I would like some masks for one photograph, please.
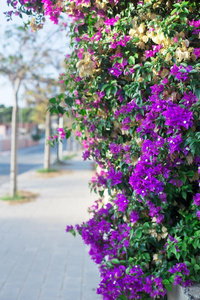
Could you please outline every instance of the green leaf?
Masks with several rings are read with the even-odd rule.
[[[163,282],[163,284],[167,290],[168,291],[172,291],[172,284],[168,281],[170,280],[164,279]]]
[[[113,264],[120,264],[120,261],[116,258],[112,259],[110,262]]]
[[[60,93],[62,94],[58,95],[58,99],[61,101],[63,98],[64,100],[65,94],[64,93]]]
[[[65,134],[66,139],[68,139],[71,135],[71,129],[70,129],[66,131]]]
[[[54,97],[50,99],[49,98],[49,102],[52,104],[58,103],[57,102],[55,97]]]
[[[122,64],[123,60],[123,57],[117,60],[117,62],[121,64]]]
[[[139,42],[139,37],[135,37],[130,41],[134,42],[132,43]]]
[[[113,266],[110,261],[107,261],[106,264],[109,268],[112,268]]]
[[[145,61],[144,67],[152,67],[152,63],[147,61],[146,63]]]
[[[142,236],[142,230],[138,229],[136,232],[136,236],[139,240]]]
[[[198,73],[197,70],[194,69],[189,72],[190,74],[197,73]]]
[[[140,64],[136,64],[134,67],[134,69],[136,69],[141,68]]]
[[[196,271],[200,270],[200,266],[196,264],[194,266],[194,270]]]
[[[75,237],[76,235],[76,233],[74,229],[70,229],[69,232],[70,233]]]
[[[198,99],[200,99],[200,89],[195,89],[195,94]]]
[[[101,91],[104,91],[106,88],[110,86],[110,84],[105,84],[101,89]]]
[[[72,107],[73,103],[73,98],[69,96],[65,98],[65,103],[70,107]]]
[[[130,263],[134,262],[135,259],[133,257],[129,257],[128,262]]]
[[[187,193],[184,191],[182,191],[182,196],[186,201],[187,197]]]
[[[63,107],[59,106],[58,107],[59,114],[60,113],[63,115],[65,113],[65,109]]]
[[[110,85],[107,89],[106,87],[106,96],[109,97],[111,93],[112,87]]]
[[[186,251],[187,249],[187,245],[184,241],[182,244],[182,250]]]
[[[99,190],[99,194],[102,198],[104,194],[104,190],[100,191]]]
[[[191,170],[186,173],[187,177],[192,178],[194,176],[194,172],[195,171]]]
[[[77,124],[75,123],[72,124],[72,129],[75,130],[77,126]]]
[[[132,65],[133,64],[135,64],[135,57],[134,56],[130,56],[128,60],[128,63]]]
[[[177,251],[174,245],[172,245],[171,252],[176,255]]]
[[[127,297],[125,295],[121,294],[119,297],[120,300],[127,300]]]

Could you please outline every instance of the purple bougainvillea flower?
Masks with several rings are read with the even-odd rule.
[[[122,181],[122,177],[123,173],[120,171],[116,172],[118,171],[115,171],[113,167],[107,172],[107,179],[110,179],[111,181],[111,186],[113,186],[121,183]]]
[[[115,200],[115,204],[119,207],[119,211],[124,212],[126,209],[129,201],[128,200],[123,194],[118,194]]]
[[[165,118],[166,118],[165,125],[167,125],[171,127],[179,128],[182,126],[186,128],[187,129],[193,125],[193,113],[191,112],[187,109],[180,107],[179,105],[173,104],[168,107],[165,112],[162,113]]]
[[[197,60],[200,56],[200,48],[195,48],[193,52],[193,53],[196,57]]]
[[[69,224],[66,228],[66,231],[67,233],[74,229],[74,227],[73,226],[69,226]]]
[[[176,64],[171,68],[170,75],[173,75],[177,80],[182,81],[186,81],[188,79],[188,75],[191,70],[193,70],[192,66],[188,65],[190,66],[184,68],[182,65],[178,66]],[[184,73],[183,71],[184,69]]]
[[[184,263],[177,263],[176,265],[168,270],[168,272],[172,273],[170,274],[180,273],[184,275],[190,276],[189,275],[190,271],[189,270],[187,267],[188,266]]]
[[[130,220],[131,222],[136,223],[138,221],[139,217],[139,213],[136,211],[132,211],[130,215]]]
[[[108,68],[109,73],[114,76],[119,77],[122,73],[123,71],[120,70],[114,67],[110,68]]]
[[[193,198],[194,200],[193,205],[195,205],[200,206],[200,193],[197,193]]]
[[[86,160],[90,155],[90,151],[85,151],[83,154],[83,159]]]
[[[119,19],[119,16],[115,16],[117,17],[115,18],[108,19],[108,17],[104,22],[106,23],[104,24],[108,26],[111,25],[113,26]]]

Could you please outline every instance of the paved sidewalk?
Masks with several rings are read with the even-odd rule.
[[[95,293],[99,282],[99,276],[97,268],[94,263],[90,260],[88,253],[88,247],[84,245],[80,237],[75,237],[65,233],[66,225],[76,224],[88,219],[87,207],[91,205],[96,197],[91,195],[88,186],[88,182],[93,174],[90,162],[82,162],[80,157],[69,162],[66,166],[67,170],[65,174],[50,178],[42,178],[33,171],[25,173],[19,176],[19,190],[25,190],[41,194],[35,201],[23,204],[13,205],[0,201],[0,300],[99,300],[103,298]],[[1,187],[0,195],[4,195],[9,189],[8,182]]]

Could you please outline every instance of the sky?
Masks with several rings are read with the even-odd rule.
[[[8,81],[5,77],[6,76],[0,76],[0,91],[1,89],[0,98],[0,104],[3,104],[7,106],[12,105],[13,102],[12,89]],[[0,25],[1,31],[5,30],[10,24],[10,22],[8,22],[7,23],[6,18],[3,12],[9,10],[5,0],[1,0],[0,9]],[[13,20],[12,22],[19,25],[23,24],[23,21],[19,18],[15,18],[14,22]]]
[[[8,80],[5,76],[1,75],[0,78],[0,104],[4,104],[6,106],[11,106],[13,105],[13,101],[12,88]],[[11,7],[7,7],[6,0],[0,0],[1,1],[0,8],[0,32],[2,32],[12,25],[12,24],[23,25],[23,21],[21,18],[17,17],[13,17],[13,20],[8,22],[6,21],[6,17],[4,13],[5,11],[10,10],[11,10]],[[56,40],[57,44],[57,46],[62,43],[63,58],[64,60],[64,54],[66,54],[70,53],[69,47],[68,46],[69,42],[66,37],[64,32],[63,31],[63,35],[61,31],[61,37],[60,37]],[[52,24],[49,20],[45,26],[46,30],[51,30],[51,29],[55,30],[56,25]],[[19,101],[19,106],[23,107],[26,106],[26,102],[21,93]]]

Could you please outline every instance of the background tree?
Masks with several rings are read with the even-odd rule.
[[[16,195],[17,187],[17,120],[19,96],[20,90],[24,91],[27,85],[26,84],[33,87],[36,83],[36,77],[42,74],[50,75],[53,72],[55,76],[57,76],[55,68],[53,70],[50,64],[52,57],[53,51],[52,47],[47,47],[46,41],[51,41],[54,36],[54,34],[57,30],[50,34],[45,34],[33,33],[30,29],[14,26],[4,32],[4,34],[0,37],[3,42],[1,46],[0,59],[0,72],[2,75],[7,77],[11,84],[13,92],[14,103],[12,113],[12,126],[11,149],[10,185],[10,196],[13,197]]]
[[[1,104],[0,107],[0,123],[7,124],[11,124],[12,118],[12,106],[6,106],[3,104]],[[34,121],[32,115],[33,117],[34,112],[36,108],[34,107],[24,107],[20,109],[21,121],[21,122],[30,123]],[[19,116],[18,117],[19,119]]]
[[[34,111],[32,115],[32,120],[37,124],[45,124],[45,140],[44,161],[44,169],[47,170],[51,168],[51,148],[49,143],[47,143],[48,138],[51,136],[51,118],[50,113],[48,109],[49,99],[59,93],[60,88],[60,84],[55,79],[46,77],[47,78],[45,78],[41,76],[36,80],[38,80],[38,84],[34,87],[34,89],[29,88],[26,94],[26,101],[32,105],[36,105]],[[59,68],[58,65],[57,68]]]
[[[7,124],[11,123],[12,115],[12,108],[11,106],[7,107],[3,104],[1,104],[0,107],[0,123]]]

